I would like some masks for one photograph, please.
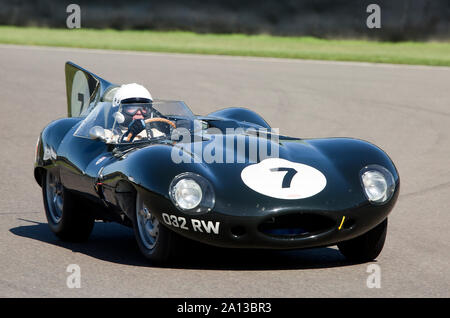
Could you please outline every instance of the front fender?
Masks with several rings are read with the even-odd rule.
[[[174,177],[179,174],[185,172],[193,172],[202,175],[207,178],[211,178],[211,173],[204,163],[175,163],[171,156],[173,147],[170,145],[158,144],[135,150],[121,158],[115,162],[105,167],[103,171],[103,183],[113,186],[119,180],[125,180],[147,190],[159,195],[169,198],[168,194],[169,186]]]
[[[373,144],[363,140],[348,138],[329,138],[325,139],[314,139],[306,140],[309,144],[316,148],[322,153],[342,172],[350,174],[358,173],[365,166],[372,164],[377,164],[383,166],[392,173],[396,182],[399,182],[399,174],[391,158],[380,148]]]

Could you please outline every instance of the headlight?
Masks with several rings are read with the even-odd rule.
[[[181,208],[185,210],[192,209],[198,206],[201,201],[202,197],[202,192],[201,188],[198,183],[191,179],[183,179],[178,181],[173,188],[173,195],[175,200]]]
[[[382,204],[388,201],[392,196],[394,192],[395,188],[395,181],[393,176],[391,172],[385,168],[379,165],[370,165],[363,168],[360,174],[362,186],[363,186],[365,195],[370,202],[376,204]]]
[[[188,213],[196,214],[208,212],[214,207],[215,199],[214,192],[212,187],[208,180],[198,174],[190,173],[182,173],[174,178],[169,188],[169,194],[174,205],[184,212]]]

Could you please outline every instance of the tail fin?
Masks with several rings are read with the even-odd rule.
[[[71,62],[66,62],[65,66],[66,86],[68,109],[68,117],[82,117],[87,115],[95,106],[99,101],[103,101],[108,92],[112,89],[117,86],[106,81],[94,74]]]

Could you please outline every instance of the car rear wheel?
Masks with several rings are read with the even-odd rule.
[[[138,192],[136,195],[135,207],[133,215],[133,221],[134,231],[137,243],[140,250],[143,255],[152,262],[158,264],[162,264],[168,261],[175,254],[178,240],[176,233],[171,231],[161,224],[144,202],[140,194]]]
[[[49,171],[43,174],[42,186],[44,205],[47,221],[52,232],[62,240],[71,241],[82,241],[87,240],[93,228],[95,220],[88,212],[82,200],[66,189],[65,189],[57,175]]]
[[[374,260],[381,252],[383,248],[387,232],[387,226],[388,222],[387,217],[384,221],[371,230],[364,234],[360,236],[350,240],[339,243],[338,247],[341,253],[348,259],[352,261],[361,262],[365,262]]]

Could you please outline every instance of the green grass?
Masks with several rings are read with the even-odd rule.
[[[22,27],[0,26],[0,43],[30,45],[91,48],[102,49],[206,54],[289,58],[302,59],[348,61],[360,61],[364,62],[429,65],[450,66],[450,42],[401,42],[397,43],[356,40],[328,40],[309,37],[281,37],[265,35],[253,35],[231,34],[222,35],[214,34],[198,34],[190,32],[128,31],[81,29],[57,29]]]

